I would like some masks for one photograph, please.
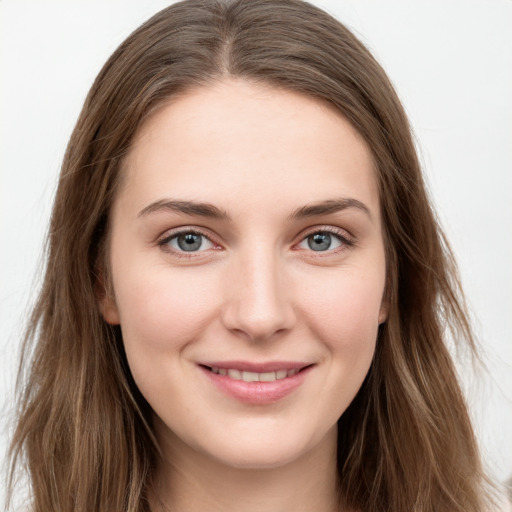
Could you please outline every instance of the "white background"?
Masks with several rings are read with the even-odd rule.
[[[315,1],[354,30],[381,62],[397,88],[413,124],[428,182],[441,220],[455,249],[474,319],[475,328],[482,345],[489,373],[474,378],[470,366],[460,364],[485,461],[500,480],[512,474],[512,0],[386,0],[327,0]],[[37,270],[62,156],[82,103],[98,70],[120,42],[145,19],[169,3],[161,0],[80,0],[54,1],[0,0],[0,338],[0,465],[7,443],[19,344],[28,305],[37,292]]]

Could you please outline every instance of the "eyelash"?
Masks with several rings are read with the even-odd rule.
[[[311,249],[308,251],[315,257],[324,257],[328,255],[336,254],[349,248],[355,245],[355,241],[343,230],[330,226],[319,226],[306,232],[295,246],[305,241],[311,236],[318,234],[322,234],[326,233],[335,236],[342,245],[334,249],[329,249],[325,251],[315,251]],[[214,250],[220,250],[220,245],[215,242],[212,236],[196,228],[183,228],[166,235],[156,243],[165,251],[171,253],[175,256],[181,258],[192,258],[197,257],[197,255],[207,251],[189,251],[177,250],[169,246],[169,243],[181,235],[193,234],[203,237],[207,240],[214,246]]]
[[[220,249],[220,245],[213,241],[213,237],[210,235],[196,228],[183,228],[169,234],[168,233],[160,240],[157,243],[164,251],[170,253],[174,256],[181,258],[193,258],[205,251],[191,251],[189,252],[172,248],[169,244],[173,239],[177,239],[181,235],[186,235],[191,234],[203,237],[207,240],[214,246],[216,251]]]
[[[351,237],[350,237],[346,231],[330,226],[319,226],[321,227],[316,227],[307,232],[300,240],[299,244],[304,242],[311,236],[318,234],[327,234],[335,236],[341,244],[339,247],[323,251],[315,251],[311,249],[308,251],[315,257],[325,257],[337,254],[355,245],[355,240]]]

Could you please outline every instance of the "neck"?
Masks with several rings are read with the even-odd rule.
[[[233,512],[241,510],[245,512],[288,512],[292,510],[315,510],[315,512],[339,512],[337,493],[336,446],[336,429],[327,434],[314,451],[301,455],[295,460],[277,467],[261,469],[234,468],[197,452],[180,442],[167,443],[162,446],[165,457],[157,469],[154,494],[151,498],[152,510],[156,512],[205,512]]]

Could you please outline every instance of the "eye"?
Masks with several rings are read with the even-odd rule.
[[[343,246],[352,245],[351,241],[340,234],[334,233],[327,231],[318,231],[308,235],[299,243],[298,247],[302,249],[309,249],[316,252],[321,252],[332,251]]]
[[[173,250],[179,252],[199,252],[214,248],[214,244],[203,234],[192,231],[188,231],[175,234],[163,240],[160,244],[170,247]]]

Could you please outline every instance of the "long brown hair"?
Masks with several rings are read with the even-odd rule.
[[[107,324],[100,314],[97,298],[108,291],[108,258],[106,252],[109,213],[120,179],[120,164],[141,124],[169,99],[194,87],[231,77],[294,91],[327,102],[345,116],[366,140],[374,158],[380,192],[386,246],[389,319],[381,326],[374,361],[360,392],[338,422],[338,462],[341,502],[361,511],[483,511],[486,502],[485,480],[466,407],[444,337],[448,328],[471,349],[475,349],[452,257],[429,203],[406,115],[387,76],[365,47],[343,25],[319,9],[299,0],[186,0],[159,12],[125,40],[101,70],[87,97],[65,154],[51,221],[45,280],[27,331],[17,427],[11,447],[12,473],[22,460],[30,476],[34,512],[61,511],[148,511],[147,491],[159,453],[152,431],[150,408],[135,386],[126,362],[120,330]]]

